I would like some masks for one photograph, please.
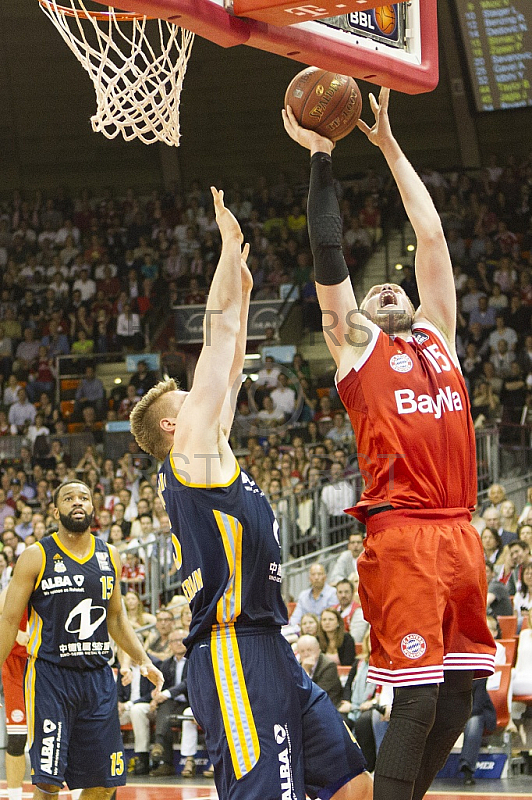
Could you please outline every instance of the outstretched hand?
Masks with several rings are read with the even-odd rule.
[[[359,119],[357,125],[360,130],[365,133],[370,142],[380,148],[385,142],[393,137],[389,121],[388,112],[390,89],[382,87],[380,91],[378,102],[373,93],[369,94],[370,105],[375,117],[375,124],[370,128],[363,120]]]
[[[236,238],[242,243],[243,237],[240,226],[238,222],[230,210],[224,205],[224,194],[223,190],[218,190],[212,185],[211,190],[213,196],[216,220],[222,239]]]
[[[282,110],[283,123],[286,131],[293,140],[302,146],[311,151],[311,155],[317,152],[324,152],[330,154],[336,145],[329,139],[314,131],[301,127],[297,121],[290,106]]]

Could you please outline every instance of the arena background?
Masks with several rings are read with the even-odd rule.
[[[182,145],[179,149],[124,141],[121,137],[111,142],[91,130],[89,119],[96,106],[91,81],[40,9],[37,0],[1,0],[0,11],[0,197],[7,197],[15,188],[52,190],[60,185],[74,191],[82,186],[147,189],[177,180],[187,186],[193,179],[226,186],[264,174],[275,178],[281,170],[293,176],[306,164],[306,154],[289,141],[282,127],[280,113],[285,87],[300,67],[298,63],[243,46],[225,50],[197,37],[182,94]],[[474,113],[452,0],[439,0],[440,52],[440,82],[435,92],[414,96],[394,94],[390,105],[394,132],[417,168],[427,165],[443,168],[477,166],[493,151],[504,164],[506,153],[526,153],[531,147],[532,108],[480,114]],[[357,132],[338,145],[334,163],[338,176],[345,177],[369,166],[384,166],[380,154]],[[361,83],[365,98],[364,117],[370,119],[367,95],[370,85]]]

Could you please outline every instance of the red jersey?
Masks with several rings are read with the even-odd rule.
[[[12,649],[8,655],[26,659],[28,655],[26,647],[15,642]],[[22,618],[19,624],[19,630],[25,631],[28,623],[28,612],[26,607],[23,614]]]
[[[337,385],[339,395],[350,417],[357,443],[359,466],[365,482],[365,488],[358,504],[350,513],[364,523],[366,506],[389,503],[396,508],[474,508],[477,498],[475,438],[468,395],[458,362],[452,356],[443,337],[436,328],[428,323],[420,323],[413,326],[412,336],[405,340],[387,335],[379,329],[368,345],[364,355],[355,366]]]

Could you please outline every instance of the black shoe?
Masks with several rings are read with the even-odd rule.
[[[157,767],[153,769],[148,774],[153,777],[159,777],[174,776],[176,773],[174,767],[171,765],[163,762]]]
[[[473,776],[474,772],[467,766],[463,766],[459,769],[463,776],[463,781],[465,786],[472,786],[476,784],[476,782]]]
[[[134,775],[147,775],[149,772],[149,754],[146,752],[142,753],[135,754],[135,760]]]

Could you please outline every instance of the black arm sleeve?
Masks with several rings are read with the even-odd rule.
[[[308,223],[309,237],[314,260],[315,282],[324,285],[336,285],[342,283],[349,274],[342,250],[342,221],[339,206],[334,187],[331,157],[325,153],[315,153],[311,159],[311,169],[308,202]]]

